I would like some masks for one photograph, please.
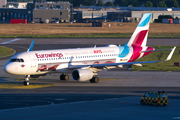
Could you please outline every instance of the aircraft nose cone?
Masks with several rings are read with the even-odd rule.
[[[6,63],[3,68],[3,69],[6,73],[10,73],[8,72],[9,70],[7,69],[10,69],[6,66],[8,65]]]
[[[3,69],[6,73],[13,74],[12,66],[8,64],[5,64],[3,68]]]

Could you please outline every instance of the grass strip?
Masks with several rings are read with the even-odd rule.
[[[14,54],[15,51],[12,49],[7,47],[1,46],[0,47],[0,57],[3,57],[8,56]]]
[[[130,38],[132,34],[133,33],[100,33],[96,34],[91,33],[89,34],[48,34],[50,35],[46,34],[39,34],[37,35],[33,34],[29,34],[23,35],[25,34],[8,35],[0,35],[0,38]],[[151,33],[153,34],[149,34],[148,38],[180,38],[180,34],[178,33],[169,33],[155,34]]]

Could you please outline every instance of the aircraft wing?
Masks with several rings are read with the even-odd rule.
[[[94,67],[96,67],[94,68],[99,67],[111,66],[126,65],[139,64],[154,63],[160,62],[167,61],[171,59],[174,52],[176,48],[176,45],[172,50],[168,56],[165,60],[152,61],[148,61],[136,62],[127,62],[115,63],[101,64],[93,64],[79,65],[71,65],[67,68],[72,69],[74,69],[86,67],[91,67],[89,68]]]

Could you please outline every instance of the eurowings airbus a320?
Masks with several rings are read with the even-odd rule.
[[[72,78],[77,81],[89,81],[92,83],[99,83],[99,78],[97,77],[97,73],[102,70],[107,69],[118,68],[122,68],[128,65],[140,65],[146,63],[156,63],[162,61],[152,61],[134,62],[134,61],[143,57],[155,51],[159,51],[151,47],[146,46],[149,27],[151,17],[151,13],[145,13],[130,39],[126,44],[122,46],[110,45],[103,47],[68,49],[47,50],[39,51],[33,51],[34,39],[32,42],[27,52],[20,53],[15,55],[6,63],[4,67],[4,71],[10,74],[17,75],[25,75],[24,85],[29,85],[29,77],[36,77],[43,76],[47,74],[57,73],[61,74],[60,77],[61,80],[68,80],[69,78],[68,74],[72,74]],[[176,47],[174,47],[170,53],[165,61],[170,60],[174,52]]]

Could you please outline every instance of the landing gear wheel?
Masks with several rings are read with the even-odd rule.
[[[68,75],[64,75],[64,80],[69,80],[69,76]]]
[[[63,80],[64,76],[63,74],[61,75],[60,76],[60,80]]]
[[[140,105],[145,105],[144,101],[139,102],[142,104]]]
[[[157,103],[154,103],[155,108],[157,105]]]
[[[61,74],[60,76],[60,80],[69,80],[69,76],[64,74]]]
[[[27,86],[29,85],[29,81],[24,81],[23,84]]]
[[[99,78],[97,77],[93,77],[91,80],[90,78],[90,82],[93,83],[98,83],[99,82]]]

